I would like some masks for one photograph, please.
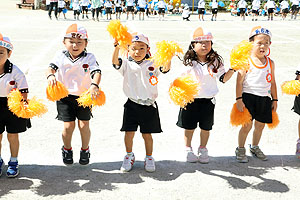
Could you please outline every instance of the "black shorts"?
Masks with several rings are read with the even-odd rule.
[[[269,14],[274,13],[274,8],[269,8],[268,11]]]
[[[245,12],[245,8],[241,8],[239,9],[240,13],[240,14],[244,14]]]
[[[91,111],[89,107],[85,107],[79,106],[77,100],[78,96],[70,95],[69,96],[62,99],[56,102],[57,106],[58,116],[57,114],[57,119],[66,122],[75,121],[77,117],[78,120],[87,121],[91,119],[92,115]]]
[[[294,101],[294,105],[292,109],[294,110],[294,112],[300,115],[300,97],[298,96],[296,96]]]
[[[82,6],[82,11],[88,11],[88,7],[86,6]]]
[[[215,9],[212,9],[212,14],[217,14],[218,13],[218,9],[217,8],[213,8]]]
[[[284,13],[289,13],[289,9],[287,8],[286,8],[281,11]]]
[[[205,12],[205,8],[198,8],[198,14],[204,14]]]
[[[259,96],[252,94],[247,93],[243,93],[242,96],[243,104],[244,102],[245,106],[249,111],[253,119],[262,123],[272,123],[272,105],[271,98],[266,96]]]
[[[258,10],[252,10],[253,15],[254,14],[257,14],[258,16],[259,12]]]
[[[198,128],[197,127],[197,123],[199,123],[199,127],[204,130],[208,130],[206,131],[212,130],[212,127],[214,123],[214,112],[215,104],[211,102],[213,101],[211,100],[215,100],[211,98],[209,99],[202,98],[198,98],[200,99],[195,99],[193,103],[188,104],[185,109],[181,108],[179,113],[177,125],[178,126],[182,128],[190,130]]]
[[[134,7],[132,6],[127,6],[127,12],[134,12]]]
[[[30,119],[28,119],[20,118],[15,115],[8,109],[7,102],[7,98],[5,97],[0,97],[0,134],[1,134],[6,130],[7,133],[19,133],[24,132],[29,128],[31,127]]]
[[[165,8],[158,8],[158,12],[159,14],[164,13],[165,13]]]
[[[106,14],[112,14],[112,8],[106,8],[105,11]]]
[[[145,8],[139,8],[139,12],[145,12]]]
[[[122,11],[122,7],[116,7],[116,11],[117,13],[121,13]]]
[[[61,13],[62,12],[64,8],[58,8],[58,13]]]
[[[299,5],[292,5],[292,12],[298,12],[299,8]]]
[[[158,133],[162,132],[161,127],[158,109],[156,102],[155,103],[156,107],[152,106],[142,105],[136,103],[128,99],[126,103],[124,105],[123,124],[121,130],[122,131],[137,131],[138,125],[140,128],[140,132],[143,133]]]

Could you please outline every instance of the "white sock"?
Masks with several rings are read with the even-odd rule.
[[[10,160],[12,162],[17,162],[18,161],[17,157],[11,157]]]

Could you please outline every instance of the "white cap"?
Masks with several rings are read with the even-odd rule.
[[[205,41],[212,41],[213,39],[213,37],[210,31],[206,30],[201,27],[197,27],[199,28],[196,28],[192,34],[191,39],[192,42]]]
[[[4,37],[0,32],[0,46],[6,48],[7,48],[7,49],[12,51],[13,49],[13,45],[11,43],[9,38],[8,37]]]
[[[250,33],[249,38],[250,38],[256,35],[260,34],[264,34],[269,36],[271,40],[272,35],[270,31],[266,28],[264,28],[260,26],[255,26],[257,27],[253,27]]]
[[[75,24],[73,24],[69,26],[64,37],[67,38],[74,38],[79,37],[81,39],[88,39],[87,30],[82,26]]]
[[[132,37],[132,42],[142,42],[148,45],[149,47],[149,41],[148,37],[143,34],[139,33],[135,34],[133,34]]]

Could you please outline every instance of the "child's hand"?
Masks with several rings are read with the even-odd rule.
[[[245,105],[242,100],[243,99],[238,99],[236,103],[237,109],[241,112],[243,112]]]
[[[114,47],[117,47],[119,44],[117,40],[115,39],[114,43]]]
[[[92,99],[96,99],[97,97],[98,95],[99,97],[100,92],[99,91],[99,87],[96,86],[96,84],[92,84],[88,90],[87,93],[90,93],[92,98]]]
[[[48,84],[48,85],[52,86],[56,85],[56,81],[57,83],[56,78],[54,74],[50,74],[50,76],[49,74],[47,78]]]
[[[272,101],[272,108],[276,113],[277,107],[277,101]]]

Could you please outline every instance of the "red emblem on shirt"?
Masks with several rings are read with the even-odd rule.
[[[268,73],[266,76],[266,80],[269,84],[272,80],[272,76],[271,73]]]
[[[158,83],[158,78],[155,76],[151,76],[149,80],[150,84],[154,86]]]
[[[15,80],[14,82],[13,80],[8,83],[11,85],[15,85]]]
[[[88,64],[83,64],[82,66],[85,72],[87,72],[87,70],[89,66]]]

